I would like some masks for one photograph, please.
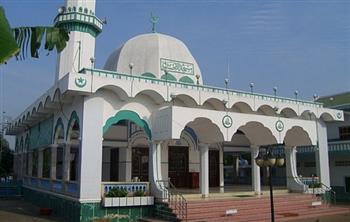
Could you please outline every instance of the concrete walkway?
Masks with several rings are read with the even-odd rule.
[[[59,222],[64,221],[53,216],[41,216],[39,210],[39,208],[19,198],[17,199],[0,199],[0,221],[3,222]]]

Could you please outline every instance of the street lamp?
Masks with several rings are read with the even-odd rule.
[[[277,156],[274,155],[272,151],[272,146],[262,146],[264,147],[260,147],[259,153],[255,160],[256,164],[260,167],[267,167],[269,175],[270,198],[271,214],[271,221],[273,222],[275,221],[274,212],[273,192],[272,177],[272,167],[276,166],[281,167],[283,166],[285,161],[282,155],[280,154]],[[260,150],[265,150],[265,152],[260,152]]]

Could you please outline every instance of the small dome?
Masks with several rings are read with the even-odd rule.
[[[115,71],[119,73],[123,73],[130,74],[130,64],[132,64],[132,75],[149,77],[150,78],[167,79],[170,81],[175,81],[193,84],[197,82],[196,75],[199,75],[199,84],[202,84],[201,72],[196,61],[184,43],[176,38],[167,35],[156,33],[150,33],[137,36],[129,40],[118,49],[115,50],[109,57],[104,67],[105,70]]]

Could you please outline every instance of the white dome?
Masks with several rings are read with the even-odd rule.
[[[105,70],[115,71],[119,73],[123,73],[130,74],[130,69],[129,65],[133,63],[132,74],[134,75],[151,77],[152,75],[157,78],[189,83],[197,83],[196,75],[199,75],[199,84],[202,84],[201,72],[197,63],[184,43],[176,38],[170,36],[157,33],[150,33],[137,36],[129,40],[123,45],[112,53],[109,57],[104,67]],[[167,75],[165,75],[165,71],[167,71]]]

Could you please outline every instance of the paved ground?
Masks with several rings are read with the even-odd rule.
[[[323,217],[311,219],[295,220],[289,222],[350,222],[350,214],[343,214],[345,215],[329,216]]]
[[[39,208],[20,199],[0,199],[0,221],[3,222],[63,222],[63,220],[56,218],[52,216],[41,216],[39,213]],[[311,219],[297,220],[290,221],[292,222],[350,222],[350,213],[342,215],[330,216]],[[346,206],[350,208],[350,205]]]
[[[0,199],[0,221],[3,222],[59,222],[63,221],[51,216],[41,216],[39,213],[39,208],[20,199]]]

